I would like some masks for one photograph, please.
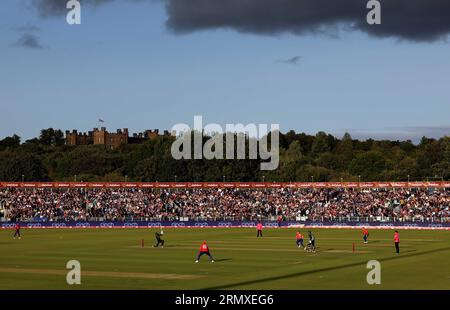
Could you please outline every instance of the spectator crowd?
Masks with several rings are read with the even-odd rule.
[[[0,217],[3,213],[4,220],[19,221],[86,221],[159,220],[203,220],[273,220],[280,217],[288,221],[303,220],[328,221],[353,220],[365,220],[370,221],[386,219],[404,221],[429,221],[446,222],[450,221],[450,189],[330,189],[294,189],[288,188],[272,189],[100,189],[0,189]]]

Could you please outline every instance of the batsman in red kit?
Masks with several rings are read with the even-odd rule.
[[[214,260],[210,253],[208,245],[207,246],[206,241],[204,241],[201,246],[195,262],[196,263],[198,263],[201,256],[205,255],[209,256],[211,262],[214,262]]]
[[[15,232],[13,238],[15,239],[17,236],[20,240],[21,238],[21,236],[20,231],[21,227],[19,223],[18,222],[15,226]]]

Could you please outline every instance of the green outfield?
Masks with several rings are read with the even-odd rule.
[[[371,230],[369,244],[363,244],[360,230],[340,229],[314,229],[318,250],[315,255],[296,248],[295,239],[295,229],[265,229],[263,238],[256,239],[256,229],[165,229],[166,246],[162,248],[152,248],[155,229],[22,229],[22,240],[13,240],[13,230],[0,230],[0,289],[293,289],[297,290],[318,289],[450,289],[450,231],[440,231],[400,230],[401,254],[395,255],[392,230]],[[66,263],[70,260],[77,260],[81,263],[82,275],[82,284],[69,286],[66,282]],[[381,285],[367,285],[366,276],[369,271],[366,267],[367,261],[376,259],[381,262]],[[193,263],[202,240],[206,240],[216,261],[211,264],[205,256],[198,264]],[[301,229],[302,234],[307,234],[307,229]],[[145,242],[143,249],[140,242],[143,238]],[[352,247],[354,242],[356,246],[354,253]]]

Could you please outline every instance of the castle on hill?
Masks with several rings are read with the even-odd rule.
[[[108,132],[104,126],[100,128],[94,128],[92,131],[80,133],[75,129],[71,132],[66,129],[66,145],[74,146],[85,145],[103,145],[110,149],[114,149],[124,144],[135,143],[142,143],[147,140],[155,139],[159,136],[172,136],[166,129],[161,135],[158,129],[149,130],[139,133],[135,133],[130,137],[128,129],[129,128],[119,129],[115,132]]]

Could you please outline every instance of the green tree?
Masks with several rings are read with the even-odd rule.
[[[13,136],[9,137],[5,137],[4,139],[0,140],[0,148],[12,147],[16,147],[20,146],[20,143],[21,139],[18,135],[14,134]]]
[[[316,134],[314,141],[312,145],[312,154],[313,156],[317,156],[319,154],[332,151],[334,146],[335,140],[333,136],[329,135],[322,131],[321,131]]]
[[[380,176],[386,167],[386,161],[382,154],[378,152],[374,151],[370,151],[365,153],[359,154],[350,164],[349,170],[353,175],[357,176],[361,176],[362,180],[367,181],[374,181],[378,180]]]
[[[25,181],[47,181],[47,175],[45,170],[42,164],[42,162],[38,156],[30,153],[22,153],[15,151],[11,152],[9,151],[5,151],[0,153],[0,180],[11,181],[21,181],[23,177]]]
[[[47,128],[49,129],[42,129],[39,138],[39,142],[44,145],[55,146],[59,146],[63,145],[65,141],[63,132],[60,129],[56,130],[52,128]]]

